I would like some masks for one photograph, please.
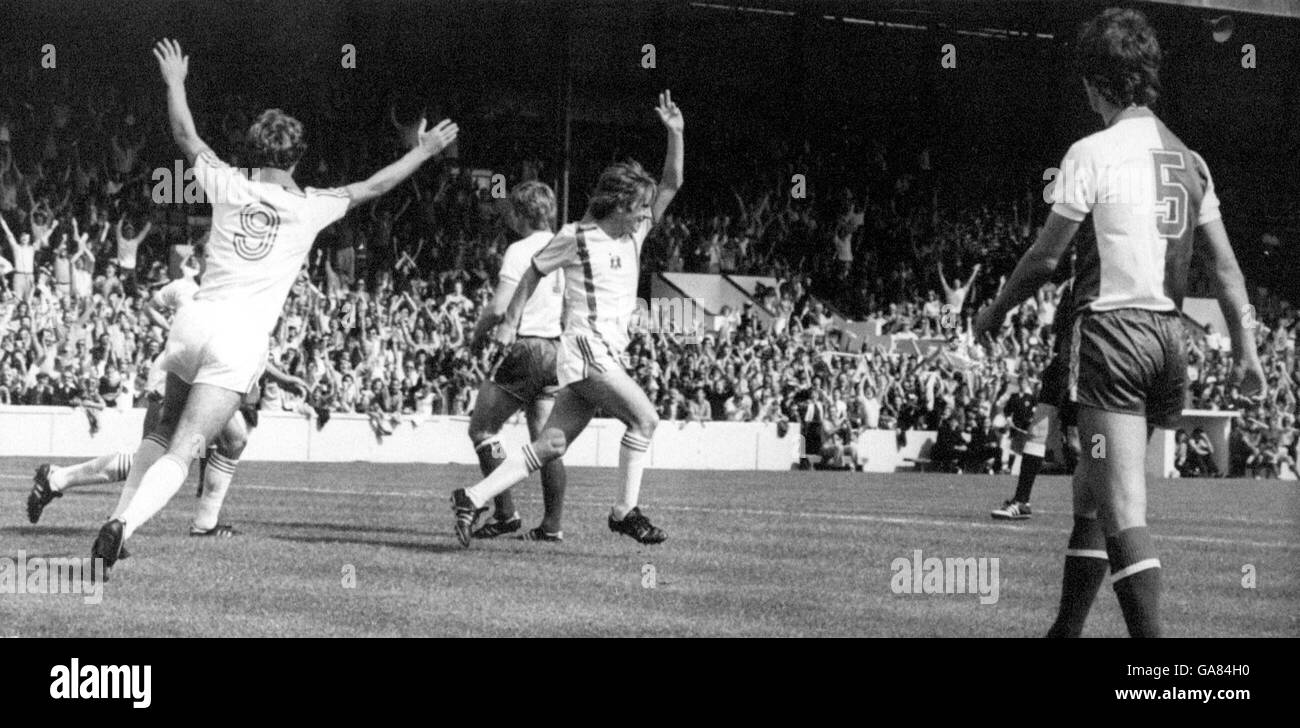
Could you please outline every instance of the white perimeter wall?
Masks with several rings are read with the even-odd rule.
[[[404,418],[392,435],[378,439],[365,416],[337,414],[319,431],[313,421],[297,414],[260,412],[260,425],[251,438],[243,459],[250,461],[432,463],[477,464],[467,433],[468,417],[430,416],[413,425],[411,418]],[[704,425],[663,422],[657,430],[650,451],[650,467],[662,469],[755,470],[789,470],[798,459],[801,447],[798,425],[792,425],[784,438],[778,437],[775,424],[714,422]],[[99,414],[100,431],[92,437],[85,411],[66,407],[0,406],[0,457],[90,457],[117,451],[134,451],[140,440],[145,409],[107,410]],[[867,456],[867,472],[890,472],[912,469],[911,458],[926,457],[937,433],[926,431],[908,431],[900,449],[895,430],[866,430],[859,436],[859,451]],[[615,420],[596,419],[566,453],[565,462],[574,466],[616,467],[623,426]],[[1167,477],[1173,470],[1173,431],[1157,430],[1148,449],[1148,474]],[[507,447],[519,447],[529,440],[522,419],[507,425],[501,433]],[[1226,413],[1213,413],[1222,433],[1209,426],[1221,457],[1226,456]]]
[[[467,435],[468,417],[426,417],[414,425],[405,417],[392,435],[378,439],[365,416],[336,414],[319,431],[311,420],[293,414],[264,412],[244,454],[245,460],[319,462],[371,461],[376,462],[478,463]],[[669,422],[659,426],[650,450],[650,467],[672,469],[788,470],[798,457],[799,446],[798,427],[792,427],[784,439],[777,436],[775,425],[747,423],[680,424]],[[53,457],[89,457],[121,450],[134,451],[141,437],[144,409],[108,410],[99,415],[100,430],[92,437],[85,411],[64,407],[0,407],[0,456]],[[616,467],[623,426],[615,420],[594,420],[565,456],[567,463],[577,466]],[[522,421],[509,423],[501,434],[508,447],[521,446],[528,440],[526,428]]]

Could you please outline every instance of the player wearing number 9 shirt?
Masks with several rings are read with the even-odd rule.
[[[1154,115],[1148,106],[1158,98],[1161,53],[1155,34],[1140,11],[1110,8],[1084,26],[1075,50],[1090,107],[1102,118],[1106,128],[1075,143],[1067,153],[1051,197],[1053,206],[1038,240],[1026,254],[996,301],[977,316],[976,334],[990,333],[1009,311],[1050,277],[1082,222],[1091,214],[1095,236],[1079,245],[1074,292],[1075,312],[1068,381],[1078,407],[1081,459],[1074,477],[1074,527],[1067,549],[1059,612],[1048,636],[1078,637],[1109,563],[1113,584],[1130,636],[1159,636],[1160,565],[1146,523],[1145,457],[1147,440],[1153,427],[1166,427],[1180,414],[1186,390],[1185,334],[1180,314],[1194,243],[1202,248],[1214,274],[1213,284],[1230,332],[1244,394],[1260,392],[1263,380],[1252,331],[1241,322],[1247,303],[1244,282],[1223,225],[1208,166]]]
[[[207,249],[206,273],[195,299],[176,316],[160,366],[168,373],[162,417],[135,455],[128,487],[140,471],[139,487],[119,516],[104,523],[92,548],[92,556],[101,559],[106,570],[114,565],[126,540],[169,501],[183,482],[194,458],[201,456],[238,408],[242,397],[256,384],[266,360],[267,339],[318,232],[345,214],[350,207],[374,199],[401,183],[457,137],[457,126],[446,120],[429,130],[422,120],[417,145],[399,160],[364,181],[331,190],[300,189],[292,175],[305,149],[302,124],[278,109],[265,110],[250,128],[247,140],[253,168],[251,179],[221,162],[198,136],[187,101],[184,83],[189,62],[177,42],[164,39],[153,50],[167,88],[168,114],[173,137],[193,166],[195,178],[213,208],[213,225]]]

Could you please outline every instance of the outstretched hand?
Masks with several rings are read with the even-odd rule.
[[[510,323],[502,321],[493,328],[492,341],[496,344],[503,350],[507,348],[515,341],[517,332],[517,323]]]
[[[666,90],[659,94],[659,102],[656,109],[663,123],[670,131],[677,132],[682,132],[684,128],[684,118],[680,110],[674,102],[672,101],[670,91]]]
[[[456,140],[458,133],[458,126],[448,119],[444,119],[431,129],[429,129],[427,119],[421,118],[417,134],[417,147],[432,157],[440,152]]]
[[[1240,361],[1235,365],[1234,378],[1238,385],[1242,395],[1253,400],[1261,401],[1266,394],[1265,385],[1266,379],[1260,363],[1257,357],[1249,357],[1249,361]]]
[[[156,44],[153,53],[158,61],[161,73],[165,82],[170,85],[175,84],[183,84],[187,76],[189,57],[182,54],[181,47],[177,41],[165,38]]]

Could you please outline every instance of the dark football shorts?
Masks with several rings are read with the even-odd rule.
[[[553,398],[559,387],[557,375],[557,361],[558,339],[531,337],[521,337],[514,342],[497,369],[493,382],[523,404],[528,404],[538,399]]]
[[[1054,354],[1052,359],[1042,373],[1039,402],[1055,407],[1058,412],[1059,423],[1062,427],[1077,426],[1077,402],[1071,398],[1069,378],[1069,341],[1065,339],[1064,344],[1057,344],[1063,347]]]
[[[250,430],[255,429],[259,425],[258,413],[262,396],[260,386],[254,386],[249,392],[245,394],[242,400],[238,411],[243,418],[247,426]]]
[[[252,391],[244,396],[238,410],[250,430],[255,428],[259,425],[258,412],[261,398],[260,387],[255,387]],[[148,403],[144,419],[142,436],[146,436],[155,429],[161,418],[163,408],[164,396],[158,393],[150,392],[147,396]]]
[[[1075,327],[1077,342],[1070,358],[1070,388],[1077,404],[1106,411],[1144,416],[1149,424],[1160,427],[1171,427],[1182,412],[1187,387],[1186,334],[1181,316],[1177,311],[1161,312],[1138,309],[1119,309],[1105,312],[1081,312]]]

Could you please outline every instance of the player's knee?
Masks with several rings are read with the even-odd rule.
[[[485,427],[475,426],[472,422],[468,432],[472,443],[476,447],[497,434],[497,433]]]
[[[632,423],[629,423],[629,430],[647,439],[652,437],[660,421],[658,414],[652,411],[637,416]]]
[[[207,443],[204,437],[196,432],[186,436],[171,438],[168,454],[173,457],[186,460],[194,460],[200,458],[206,453]]]
[[[543,432],[537,443],[536,451],[540,459],[547,461],[563,456],[567,449],[567,438],[562,430],[551,429]]]
[[[1116,532],[1126,529],[1145,525],[1146,502],[1144,497],[1116,492],[1112,500],[1109,510],[1115,523]]]
[[[242,455],[248,441],[247,435],[244,433],[233,434],[227,433],[221,436],[216,443],[217,451],[224,457],[234,460],[238,460]]]

